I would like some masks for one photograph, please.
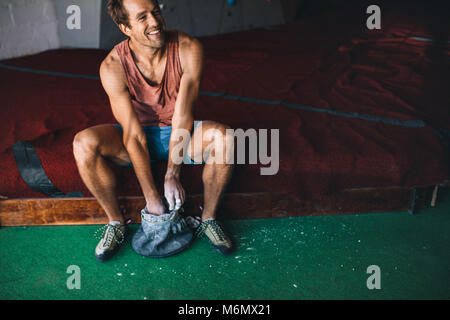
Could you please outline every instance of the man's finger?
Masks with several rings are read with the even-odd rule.
[[[176,190],[174,194],[175,200],[175,209],[178,210],[181,206],[182,205],[181,192],[177,191]]]
[[[172,193],[167,195],[166,194],[166,198],[169,205],[169,210],[173,210],[174,208],[175,203],[173,194]]]
[[[180,208],[182,204],[182,201],[180,197],[177,197],[175,201],[175,208],[176,210]]]

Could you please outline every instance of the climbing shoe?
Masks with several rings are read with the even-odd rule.
[[[222,228],[215,219],[208,219],[203,221],[197,229],[195,233],[196,237],[201,237],[205,235],[208,237],[211,243],[216,250],[223,255],[227,255],[231,253],[233,247],[232,243],[230,239],[225,233]]]

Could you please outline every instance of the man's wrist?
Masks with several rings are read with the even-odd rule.
[[[172,163],[169,163],[167,169],[165,176],[165,179],[169,179],[173,178],[178,179],[180,175],[180,173],[181,165],[177,165]]]
[[[172,170],[174,171],[170,170],[169,172],[169,169],[166,173],[165,178],[166,180],[171,179],[179,179],[180,173],[180,171],[178,170]]]
[[[157,203],[161,201],[161,197],[158,192],[150,192],[146,194],[145,193],[144,198],[145,198],[147,203]]]

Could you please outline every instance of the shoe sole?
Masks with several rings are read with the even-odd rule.
[[[216,251],[222,255],[225,256],[229,256],[232,252],[233,248],[229,249],[229,251],[224,253],[225,252],[219,251],[221,250],[217,248],[212,245],[212,246],[214,249]]]
[[[113,250],[115,251],[110,251],[110,253],[106,254],[101,256],[95,255],[96,260],[100,262],[104,262],[108,260],[113,257],[118,250]]]

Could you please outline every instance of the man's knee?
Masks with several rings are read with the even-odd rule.
[[[97,152],[99,148],[100,142],[98,138],[92,130],[88,128],[84,130],[77,133],[74,138],[73,143],[73,151],[74,155],[77,160],[82,160],[92,156]]]
[[[227,125],[219,123],[214,123],[214,125],[210,127],[205,137],[207,141],[214,141],[209,146],[209,150],[206,151],[215,155],[215,160],[218,161],[220,157],[220,162],[223,163],[226,161],[228,163],[234,149],[234,136],[231,127]]]
[[[219,123],[216,127],[217,132],[216,130],[217,135],[214,139],[220,139],[222,142],[225,149],[228,150],[233,147],[234,136],[231,127],[227,125]]]
[[[227,125],[219,123],[213,123],[213,124],[209,126],[208,130],[205,133],[206,137],[205,138],[210,141],[213,140],[222,140],[226,139],[229,134],[231,127]]]

